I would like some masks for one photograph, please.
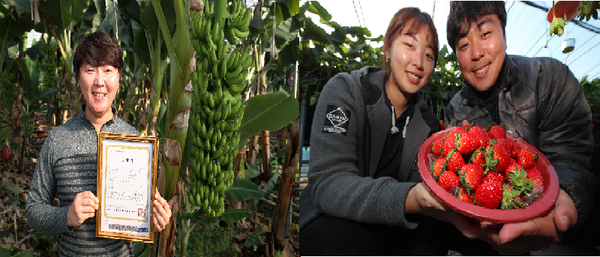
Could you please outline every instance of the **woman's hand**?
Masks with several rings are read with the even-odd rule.
[[[442,203],[434,196],[432,194],[422,181],[412,188],[408,193],[405,205],[405,214],[420,214],[436,218],[443,221],[453,224],[458,229],[469,239],[479,238],[480,239],[485,240],[489,232],[477,222],[461,214],[456,212]]]
[[[86,219],[91,218],[95,216],[95,212],[98,208],[99,199],[90,191],[86,191],[77,194],[73,202],[69,208],[68,213],[68,226],[73,227],[80,226]]]
[[[154,207],[153,208],[153,220],[156,231],[161,232],[166,226],[169,222],[170,218],[172,214],[169,206],[167,202],[160,194],[156,189],[155,199],[153,202]]]

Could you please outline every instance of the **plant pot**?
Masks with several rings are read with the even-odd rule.
[[[565,20],[571,20],[576,17],[579,13],[578,8],[582,5],[581,1],[556,1],[554,5],[554,13],[552,8],[549,9],[547,15],[547,19],[549,22],[553,22],[554,17],[561,18]]]
[[[569,38],[563,41],[562,40],[561,47],[562,53],[567,53],[572,52],[575,46],[575,39],[573,38]]]

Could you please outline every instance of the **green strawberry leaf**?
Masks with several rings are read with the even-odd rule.
[[[522,190],[514,189],[510,189],[508,184],[504,184],[503,186],[504,190],[503,191],[503,195],[501,205],[501,209],[513,209],[524,208],[524,204],[517,198],[516,197],[520,195],[522,192]]]
[[[523,168],[518,168],[517,172],[509,171],[509,185],[510,185],[515,189],[523,191],[521,192],[529,193],[533,191],[533,180],[531,179],[526,178],[527,173],[526,172]]]

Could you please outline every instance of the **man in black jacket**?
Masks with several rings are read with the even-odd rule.
[[[465,80],[462,90],[454,96],[445,111],[445,122],[451,126],[470,124],[485,126],[493,124],[506,124],[506,130],[523,139],[538,149],[550,160],[556,171],[560,181],[560,192],[554,207],[547,215],[521,223],[507,224],[499,227],[498,231],[485,236],[490,244],[501,254],[520,254],[539,249],[546,250],[551,244],[562,241],[563,233],[569,229],[578,227],[589,219],[593,206],[593,195],[599,179],[591,173],[591,160],[594,142],[591,131],[591,111],[579,83],[567,66],[554,59],[548,58],[531,58],[519,56],[510,56],[506,54],[506,14],[504,2],[452,2],[447,25],[447,39],[457,56],[461,72]]]

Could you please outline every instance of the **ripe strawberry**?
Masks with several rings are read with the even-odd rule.
[[[460,133],[458,134],[457,135],[457,140],[455,145],[457,150],[462,154],[470,154],[476,149],[480,146],[479,141],[474,138],[471,134],[467,133]]]
[[[445,125],[443,120],[440,120],[439,122],[438,131],[445,130]]]
[[[533,188],[533,184],[532,180],[527,178],[527,174],[526,170],[521,167],[520,168],[518,164],[510,168],[510,170],[507,170],[507,174],[506,178],[510,186],[527,194],[527,193],[532,192]]]
[[[491,138],[497,139],[502,138],[506,138],[506,132],[504,127],[499,125],[494,125],[489,129],[488,133]]]
[[[459,189],[458,193],[456,196],[461,200],[467,203],[473,204],[473,197],[468,194],[467,191],[464,187],[460,186]]]
[[[475,139],[479,141],[481,147],[482,146],[486,146],[489,142],[490,138],[488,134],[482,127],[478,126],[473,126],[469,129],[468,133],[472,135]]]
[[[439,138],[435,140],[434,140],[431,152],[437,155],[441,155],[442,151],[443,139]]]
[[[492,139],[486,149],[485,155],[486,159],[486,170],[493,170],[502,174],[505,170],[510,158],[508,154],[505,151],[503,147],[495,147],[495,139]]]
[[[526,178],[531,179],[533,183],[533,189],[531,195],[538,196],[542,194],[543,190],[543,178],[539,170],[535,167],[535,166],[527,170],[527,173]]]
[[[503,195],[502,200],[501,209],[512,209],[525,208],[525,206],[523,202],[522,201],[522,191],[520,190],[513,189],[513,187],[507,184],[503,184]]]
[[[498,181],[502,183],[504,183],[504,179],[505,179],[503,175],[499,173],[495,172],[488,172],[483,178],[481,184],[485,183],[485,182],[494,180]]]
[[[518,154],[518,153],[522,147],[521,146],[516,140],[511,140],[513,145],[511,156],[513,158],[517,158]]]
[[[489,181],[482,184],[475,190],[474,199],[475,203],[483,207],[494,209],[498,207],[502,200],[503,194],[503,184],[498,181]]]
[[[515,159],[511,157],[512,158],[509,158],[508,164],[506,170],[510,169],[508,168],[511,167],[512,165],[516,165],[518,164],[516,160],[517,159]]]
[[[471,160],[470,158],[469,163],[478,165],[483,166],[485,166],[485,161],[484,148],[482,147],[474,151],[472,155],[471,156]]]
[[[443,157],[447,157],[450,152],[455,148],[455,138],[446,137],[443,141],[442,151]]]
[[[445,158],[441,157],[438,157],[433,164],[432,171],[433,176],[436,178],[438,178],[443,171],[446,170],[446,163]]]
[[[510,163],[507,167],[504,174],[506,175],[504,176],[508,179],[511,175],[520,171],[525,171],[525,169],[519,164],[514,159],[510,158]]]
[[[534,153],[530,150],[526,148],[521,148],[521,149],[518,154],[517,159],[519,164],[523,166],[524,168],[528,169],[534,166],[537,161],[538,157],[538,154],[532,154]]]
[[[452,129],[448,132],[448,137],[454,137],[457,135],[455,134],[461,133],[465,133],[467,132],[465,128],[466,127],[458,126],[460,127],[456,127]]]
[[[481,166],[473,164],[466,164],[459,168],[458,171],[461,183],[469,192],[476,190],[480,184],[483,176],[484,170]]]
[[[444,171],[439,177],[438,181],[439,185],[447,191],[450,192],[454,189],[453,188],[457,187],[460,185],[459,178],[454,172],[448,171]]]
[[[513,141],[507,138],[499,138],[498,140],[497,138],[496,146],[502,147],[504,148],[506,153],[510,156],[512,154],[513,146]]]
[[[453,171],[451,172],[456,172],[458,168],[460,168],[465,164],[464,160],[462,156],[458,151],[454,150],[452,151],[451,151],[448,158],[447,165],[448,170]]]

